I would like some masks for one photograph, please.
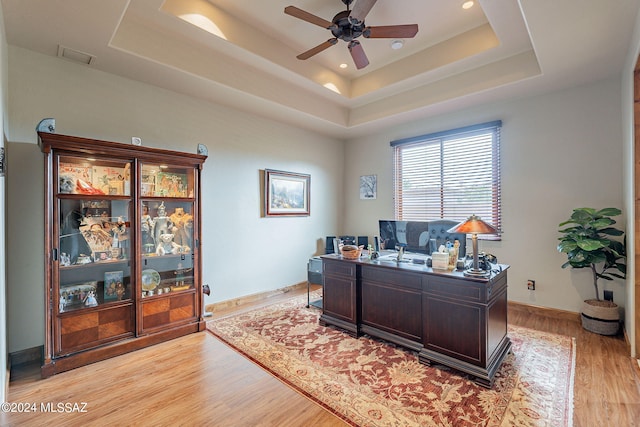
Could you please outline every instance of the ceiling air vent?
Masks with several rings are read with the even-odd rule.
[[[95,56],[76,50],[60,45],[58,47],[58,57],[64,58],[68,60],[88,65],[92,64],[95,58]]]

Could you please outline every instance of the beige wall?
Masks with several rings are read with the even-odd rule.
[[[624,178],[624,191],[625,209],[627,213],[627,232],[629,236],[635,236],[637,232],[635,226],[637,214],[635,200],[636,187],[635,178],[635,158],[639,155],[635,151],[634,71],[640,54],[640,13],[636,18],[635,30],[630,45],[622,76],[622,116],[624,149],[623,154],[624,162],[623,166]],[[625,321],[626,333],[629,338],[632,357],[638,357],[636,319],[638,307],[635,306],[636,296],[636,287],[635,256],[629,256],[627,260],[627,278],[626,295],[627,307]],[[630,237],[627,240],[627,250],[629,254],[636,254],[635,239]]]
[[[611,206],[623,208],[621,108],[620,78],[528,98],[485,105],[388,129],[375,135],[348,141],[346,149],[345,198],[346,217],[344,227],[355,234],[377,235],[378,219],[393,218],[392,155],[389,141],[499,119],[503,120],[502,139],[502,189],[503,237],[501,242],[479,242],[480,250],[495,254],[501,263],[509,264],[509,300],[578,312],[584,299],[592,298],[594,293],[589,271],[561,270],[566,257],[556,251],[558,224],[569,217],[573,208],[585,206],[600,208]],[[358,194],[359,175],[378,174],[378,198],[374,200],[360,200]],[[601,288],[613,290],[615,303],[625,306],[625,290],[623,281],[602,284]],[[536,291],[527,291],[526,279],[536,280]],[[619,227],[625,228],[625,220],[621,217]]]
[[[88,67],[34,53],[20,48],[9,47],[9,72],[10,168],[8,237],[12,244],[9,250],[9,352],[17,351],[43,344],[43,281],[42,154],[37,150],[35,127],[43,117],[56,118],[56,133],[75,135],[128,143],[132,136],[142,137],[143,145],[195,153],[198,142],[205,144],[210,152],[202,174],[203,233],[202,252],[204,261],[203,282],[211,286],[212,295],[205,300],[205,304],[283,287],[306,281],[306,260],[324,248],[324,237],[340,231],[343,173],[344,143],[272,121],[94,70]],[[260,172],[264,167],[311,174],[311,216],[302,218],[261,218],[260,213]]]
[[[35,125],[44,117],[56,117],[57,132],[127,142],[132,135],[141,137],[145,145],[194,152],[198,142],[208,145],[210,156],[203,171],[203,225],[204,282],[211,285],[213,292],[207,303],[286,286],[306,280],[306,258],[322,250],[324,236],[338,232],[374,236],[379,218],[393,218],[390,140],[497,119],[503,120],[503,241],[479,243],[482,250],[496,254],[501,262],[509,264],[510,300],[579,312],[581,301],[592,296],[589,272],[560,269],[565,257],[556,252],[558,223],[566,219],[575,206],[625,207],[622,181],[623,149],[621,79],[617,78],[529,98],[495,103],[411,123],[345,143],[267,120],[96,71],[89,68],[12,47],[9,51],[9,91],[10,155],[8,241],[9,332],[10,352],[42,344],[42,197],[41,156],[36,147]],[[267,167],[312,174],[311,218],[267,219],[260,217],[259,170]],[[371,174],[378,174],[378,199],[363,201],[358,198],[358,176]],[[624,283],[618,281],[601,286],[613,290],[616,302],[624,307],[628,298]],[[536,279],[537,291],[526,291],[526,279]]]
[[[7,80],[8,69],[7,62],[7,45],[4,27],[4,18],[2,12],[2,8],[0,8],[0,147],[5,147],[7,107],[7,91],[8,87]],[[6,240],[5,235],[6,189],[5,178],[0,176],[0,247],[3,248],[0,257],[0,313],[6,313],[6,298],[7,294],[6,283]],[[8,386],[7,357],[7,319],[6,315],[0,315],[0,401],[5,403]]]

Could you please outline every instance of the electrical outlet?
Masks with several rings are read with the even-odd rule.
[[[608,301],[613,301],[613,291],[608,290],[604,290],[604,299]]]
[[[535,280],[533,280],[529,279],[528,281],[527,279],[527,286],[528,290],[535,290]]]

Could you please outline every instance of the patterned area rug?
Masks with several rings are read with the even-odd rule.
[[[509,325],[508,331],[512,344],[512,354],[508,355],[496,375],[494,386],[491,390],[475,385],[466,375],[439,365],[428,367],[418,362],[417,354],[392,344],[365,336],[357,339],[335,329],[318,325],[319,309],[305,307],[306,295],[246,313],[209,321],[207,327],[210,332],[287,384],[314,400],[352,425],[369,426],[571,426],[573,406],[573,377],[575,369],[575,343],[573,338]]]

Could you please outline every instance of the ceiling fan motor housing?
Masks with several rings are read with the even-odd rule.
[[[351,11],[347,10],[339,13],[332,19],[333,25],[330,29],[333,35],[337,38],[348,42],[359,37],[363,34],[365,27],[364,21],[353,24],[349,17]]]

